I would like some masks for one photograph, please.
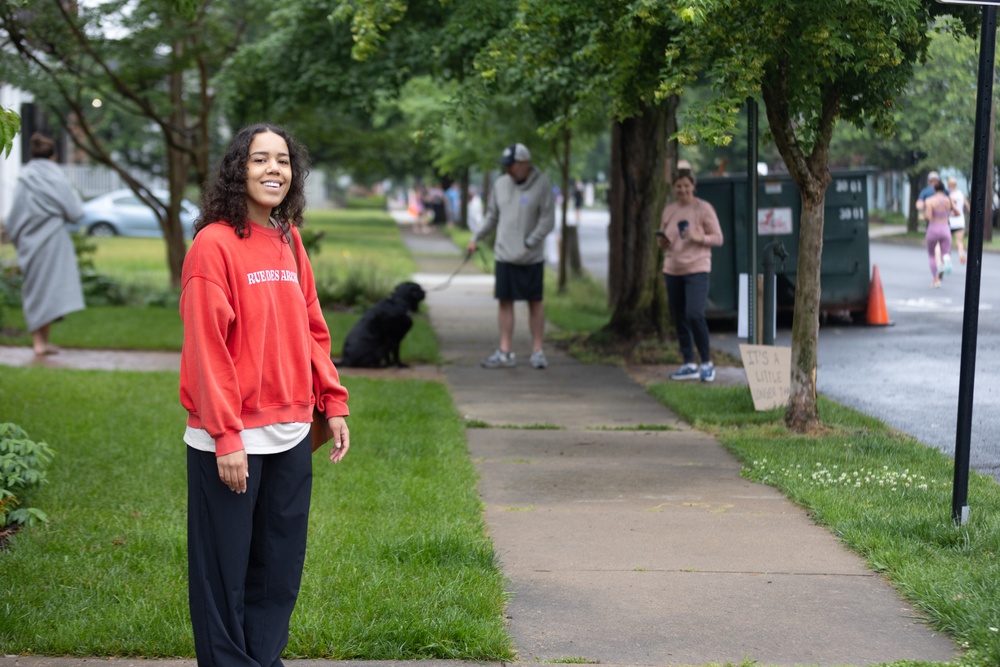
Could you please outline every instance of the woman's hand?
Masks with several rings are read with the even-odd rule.
[[[330,452],[330,462],[337,463],[343,459],[350,447],[350,436],[348,427],[346,421],[343,417],[333,417],[328,419],[328,423],[331,430],[334,435],[333,440],[333,447]]]
[[[245,450],[239,450],[216,458],[220,480],[231,490],[237,493],[245,493],[247,488],[248,468],[248,464],[247,455]]]
[[[704,232],[695,226],[690,226],[685,233],[684,239],[689,242],[700,244],[704,244],[705,238]]]

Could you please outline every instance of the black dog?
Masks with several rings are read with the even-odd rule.
[[[343,357],[338,364],[348,367],[380,368],[394,365],[398,367],[408,367],[400,359],[400,344],[412,326],[411,312],[416,312],[426,295],[420,285],[412,282],[405,282],[397,285],[390,296],[382,300],[366,311],[360,320],[352,327],[345,340],[343,347]]]

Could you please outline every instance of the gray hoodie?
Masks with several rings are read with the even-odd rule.
[[[544,262],[544,239],[555,226],[555,197],[549,180],[533,165],[531,171],[523,183],[517,184],[507,173],[497,179],[489,199],[482,226],[473,237],[477,244],[497,229],[494,251],[497,260],[511,264],[526,265]]]

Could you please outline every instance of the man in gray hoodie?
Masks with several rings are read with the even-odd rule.
[[[547,177],[532,165],[530,150],[518,142],[504,149],[500,162],[507,172],[497,179],[489,198],[482,225],[466,247],[469,253],[475,252],[479,243],[495,231],[495,297],[499,303],[498,321],[500,338],[499,346],[492,355],[481,361],[484,368],[512,367],[516,365],[516,357],[511,348],[515,322],[514,301],[527,301],[529,308],[529,326],[533,347],[529,363],[536,369],[546,369],[547,363],[543,350],[543,339],[545,318],[543,305],[544,241],[555,225],[555,198],[551,184]]]

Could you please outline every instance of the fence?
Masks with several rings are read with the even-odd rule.
[[[68,179],[78,191],[82,198],[86,200],[113,190],[129,187],[118,173],[103,165],[86,165],[64,164],[60,165]],[[159,189],[164,190],[168,188],[166,179],[139,172],[132,173],[138,180],[151,189]]]

